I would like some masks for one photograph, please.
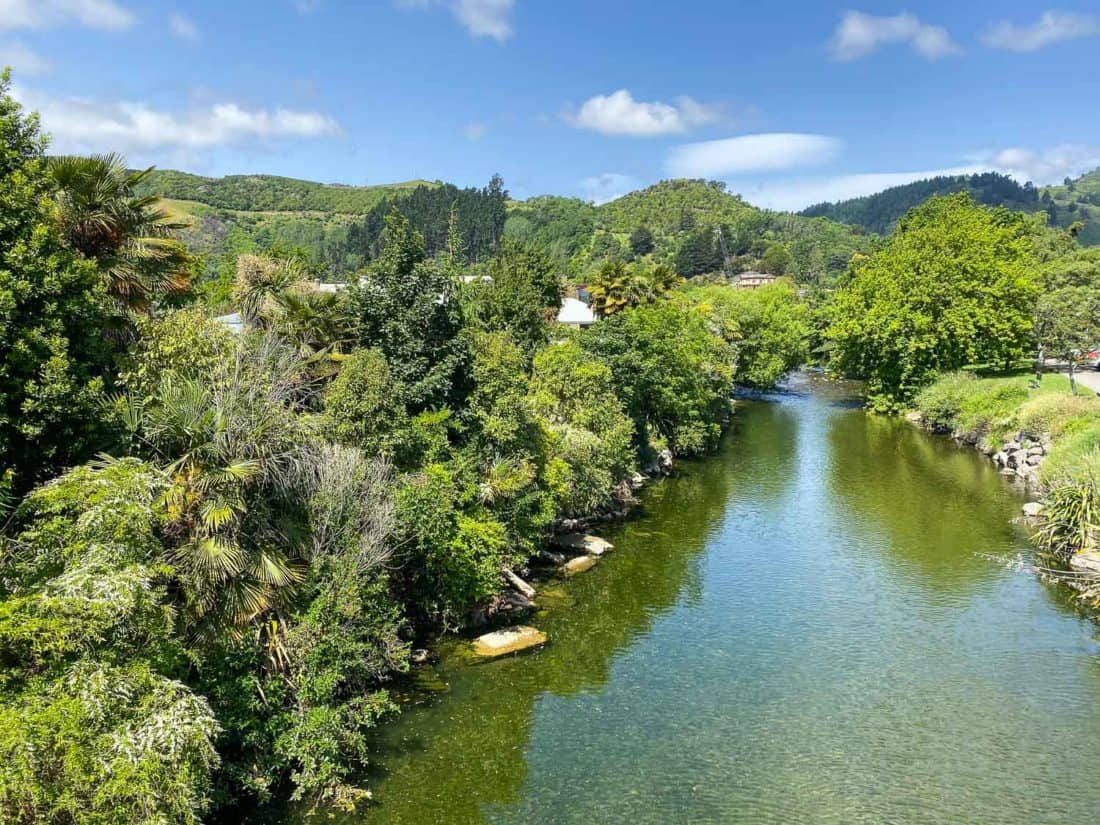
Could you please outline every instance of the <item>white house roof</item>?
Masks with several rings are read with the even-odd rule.
[[[240,313],[233,313],[228,315],[218,316],[213,320],[224,325],[232,332],[236,334],[243,332],[245,325],[244,321]]]
[[[596,317],[590,308],[580,300],[566,296],[562,301],[562,305],[557,318],[558,323],[569,324],[586,325],[595,323]]]

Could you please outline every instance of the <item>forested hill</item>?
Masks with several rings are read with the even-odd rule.
[[[270,175],[238,175],[215,178],[204,177],[174,170],[156,170],[140,185],[139,194],[156,194],[167,199],[196,202],[226,210],[291,212],[306,211],[351,214],[361,214],[367,212],[385,198],[406,193],[421,186],[429,187],[439,185],[426,181],[413,181],[373,186],[352,186],[322,183]]]
[[[811,217],[825,217],[835,221],[859,226],[870,232],[888,235],[900,217],[932,196],[967,190],[978,203],[1027,212],[1046,211],[1050,225],[1067,228],[1080,223],[1076,228],[1078,239],[1082,245],[1100,245],[1100,169],[1074,179],[1067,178],[1064,185],[1038,188],[1029,183],[1021,185],[1008,176],[996,173],[936,177],[886,189],[873,195],[838,202],[817,204],[802,211],[801,215]]]
[[[464,254],[470,264],[485,260],[504,238],[534,241],[545,247],[568,275],[580,282],[607,260],[647,259],[669,264],[686,277],[721,270],[731,273],[757,269],[791,276],[805,283],[829,283],[845,269],[854,252],[868,252],[878,240],[861,229],[829,220],[761,210],[726,191],[724,184],[699,180],[668,180],[599,206],[574,198],[548,196],[512,201],[497,176],[484,187],[459,188],[451,184],[416,182],[374,187],[344,187],[270,176],[235,176],[215,179],[162,170],[151,175],[144,191],[164,197],[173,216],[189,225],[181,239],[206,258],[207,281],[230,279],[233,261],[244,251],[300,250],[325,279],[342,280],[376,255],[386,214],[397,209],[425,236],[430,255],[444,250],[452,209]]]
[[[1004,206],[1014,210],[1033,212],[1042,208],[1039,191],[1031,184],[1021,185],[1008,176],[994,173],[972,175],[940,176],[886,189],[876,194],[833,203],[820,203],[803,210],[800,214],[810,217],[825,217],[842,223],[853,224],[878,234],[888,234],[900,217],[932,196],[967,191],[977,202],[988,205]]]

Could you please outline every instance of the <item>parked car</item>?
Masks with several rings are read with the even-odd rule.
[[[1091,368],[1100,371],[1100,348],[1095,348],[1084,354],[1084,355],[1079,365],[1083,368]]]

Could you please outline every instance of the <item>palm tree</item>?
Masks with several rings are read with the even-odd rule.
[[[164,470],[168,485],[161,502],[167,516],[168,561],[180,581],[191,618],[198,627],[229,628],[245,626],[269,610],[283,606],[301,579],[306,561],[308,540],[295,522],[303,482],[314,463],[311,433],[298,413],[307,391],[307,368],[297,353],[272,335],[262,335],[242,342],[233,358],[202,379],[178,379],[169,374],[149,399],[127,398],[124,416],[128,427]]]
[[[131,172],[118,154],[88,156],[63,156],[50,158],[48,168],[57,190],[56,195],[63,234],[73,248],[97,263],[105,279],[107,291],[123,310],[148,311],[154,299],[160,295],[184,293],[189,288],[191,257],[183,245],[172,234],[187,224],[172,222],[155,195],[139,196],[135,192],[153,169]]]

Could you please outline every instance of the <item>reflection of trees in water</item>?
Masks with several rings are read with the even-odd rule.
[[[834,414],[828,428],[828,487],[840,506],[837,513],[851,533],[885,537],[891,556],[917,571],[926,585],[947,590],[969,590],[996,569],[976,554],[1007,551],[1017,545],[1020,537],[1010,520],[1016,515],[1016,497],[998,477],[992,466],[971,450],[961,449],[946,439],[929,436],[905,421],[853,411]]]
[[[544,693],[566,696],[597,689],[607,682],[615,655],[650,630],[656,618],[699,588],[697,562],[711,525],[721,519],[736,473],[734,441],[727,441],[722,457],[689,464],[679,477],[657,484],[646,494],[644,516],[608,533],[617,550],[592,572],[570,581],[566,588],[574,605],[554,610],[535,621],[552,639],[546,649],[527,655],[484,664],[458,664],[441,669],[441,677],[452,685],[449,693],[428,706],[409,710],[384,732],[380,750],[382,773],[375,781],[378,805],[366,814],[363,821],[414,823],[480,822],[483,805],[505,805],[519,800],[527,769],[525,756],[536,702]]]

